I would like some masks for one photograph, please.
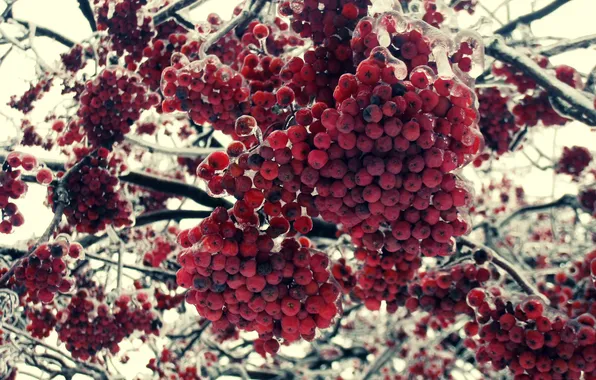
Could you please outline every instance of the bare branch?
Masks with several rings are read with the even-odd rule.
[[[122,264],[122,267],[128,269],[137,271],[153,277],[169,278],[171,279],[176,277],[175,272],[169,271],[164,269],[149,267],[142,267],[130,264]],[[90,253],[86,253],[84,257],[91,259],[107,263],[116,266],[120,264],[116,261],[103,257],[100,255]]]
[[[217,151],[221,151],[225,149],[221,148],[173,148],[167,147],[149,142],[142,139],[131,136],[126,136],[125,141],[146,148],[150,152],[155,152],[173,155],[180,157],[197,158],[195,157],[205,156],[211,153]]]
[[[508,46],[501,38],[494,38],[486,47],[486,53],[491,56],[499,60],[512,65],[522,71],[548,92],[549,96],[554,96],[567,103],[570,106],[565,109],[566,115],[591,126],[596,126],[596,109],[594,109],[593,100],[588,98],[585,94],[560,81],[555,77],[548,73],[529,57]]]
[[[153,16],[154,25],[159,25],[167,21],[171,18],[175,17],[176,13],[181,10],[197,3],[202,4],[209,0],[179,0],[164,8],[158,12]]]
[[[210,209],[206,211],[188,210],[161,210],[157,211],[146,213],[136,218],[136,223],[132,228],[140,227],[149,224],[157,222],[170,220],[195,219],[202,219],[208,217],[211,213]],[[96,235],[89,235],[84,237],[78,241],[83,247],[88,247],[98,242],[107,238],[107,234],[98,236]]]
[[[199,204],[214,208],[220,206],[228,208],[232,208],[232,203],[222,198],[214,198],[205,191],[199,188],[180,181],[167,179],[147,173],[136,171],[132,171],[118,178],[123,182],[130,183],[157,191],[189,198]]]
[[[500,230],[505,227],[515,219],[528,213],[546,211],[555,208],[566,207],[570,207],[575,209],[579,208],[578,202],[576,196],[569,194],[567,194],[554,201],[547,203],[543,204],[526,206],[518,209],[497,223],[496,228]]]
[[[36,35],[51,38],[65,46],[70,48],[76,45],[74,41],[56,32],[44,27],[40,26],[36,26]],[[12,18],[14,21],[28,29],[30,28],[30,23],[28,22]]]
[[[564,53],[571,50],[588,48],[596,43],[596,33],[591,35],[585,36],[578,38],[570,40],[564,40],[557,43],[551,45],[545,46],[536,50],[536,53],[548,57]]]
[[[262,6],[269,0],[251,0],[246,2],[246,5],[241,14],[231,20],[222,28],[209,36],[207,40],[201,45],[199,52],[200,59],[204,59],[206,57],[208,49],[219,40],[228,33],[233,30],[238,26],[256,17],[262,8]]]
[[[59,350],[47,344],[41,340],[34,338],[24,331],[7,324],[3,324],[1,328],[18,336],[31,341],[37,346],[42,347],[54,353],[55,353],[57,362],[64,362],[62,358],[74,363],[75,367],[67,367],[68,370],[101,379],[107,379],[111,378],[104,369],[94,364],[81,361],[71,358]]]
[[[523,272],[496,252],[496,251],[485,245],[471,241],[466,237],[461,237],[457,239],[465,246],[472,249],[483,249],[491,255],[491,262],[496,266],[504,270],[520,287],[526,294],[540,297],[542,299],[549,305],[548,299],[541,294],[534,284],[527,280]]]
[[[97,28],[95,20],[95,17],[92,9],[89,0],[77,0],[79,5],[79,7],[83,15],[86,19],[87,20],[92,31],[94,32],[98,29]]]
[[[555,11],[563,5],[571,1],[572,0],[556,0],[544,7],[528,14],[521,16],[496,30],[494,33],[503,35],[512,33],[519,25],[525,25],[529,24],[534,21],[538,20],[546,16]]]

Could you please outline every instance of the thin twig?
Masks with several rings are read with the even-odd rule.
[[[36,35],[41,36],[47,37],[53,39],[61,44],[70,48],[76,45],[74,41],[56,32],[44,27],[38,26],[36,28]],[[31,26],[29,22],[16,19],[13,18],[14,21],[19,24],[26,27],[28,30]]]
[[[524,15],[519,17],[505,25],[497,29],[494,33],[503,35],[505,34],[509,34],[515,30],[519,25],[526,25],[534,21],[541,19],[546,16],[553,12],[563,5],[571,1],[572,0],[556,0],[544,7],[533,12]]]
[[[122,264],[122,268],[133,270],[153,277],[174,278],[176,276],[175,272],[169,271],[164,269],[149,267],[143,267],[130,264]],[[99,261],[116,266],[120,264],[116,261],[103,257],[100,255],[90,253],[86,253],[85,257],[90,259]]]
[[[87,368],[91,371],[99,374],[102,379],[107,379],[111,377],[101,368],[93,364],[79,361],[68,356],[59,350],[47,344],[42,341],[31,336],[27,333],[17,328],[7,324],[3,324],[1,328],[33,342],[38,346],[43,347],[59,356],[59,357],[75,363],[77,365],[74,367],[68,367],[69,370],[74,370],[78,372],[84,374],[88,375],[92,374],[88,371],[83,370],[83,368]]]
[[[5,285],[13,274],[15,270],[27,257],[33,253],[38,246],[48,241],[58,226],[62,218],[65,208],[69,201],[69,195],[66,186],[69,177],[88,161],[89,156],[86,156],[65,173],[63,177],[60,179],[55,187],[55,204],[54,215],[49,225],[45,231],[40,237],[32,248],[28,253],[28,254],[16,261],[11,267],[0,279],[0,286]]]
[[[171,18],[174,17],[177,12],[181,10],[197,3],[200,5],[208,1],[209,0],[179,0],[164,8],[155,14],[153,18],[154,23],[156,26],[161,24],[167,21]]]
[[[580,49],[584,49],[588,48],[596,43],[596,33],[591,35],[585,36],[579,38],[568,40],[564,40],[560,42],[537,49],[536,53],[548,57],[564,53],[571,50]]]
[[[200,46],[199,53],[199,58],[204,59],[207,55],[207,50],[224,36],[238,26],[257,16],[257,12],[261,10],[262,6],[268,0],[247,0],[244,8],[240,14],[231,20],[222,28],[209,36],[205,42]]]
[[[21,258],[14,263],[11,267],[0,279],[0,287],[7,283],[10,278],[14,273],[15,269],[23,262],[23,260],[33,253],[38,246],[48,241],[50,237],[58,226],[62,218],[65,206],[65,202],[59,200],[54,211],[54,215],[49,225],[44,232],[35,245],[25,257]]]
[[[465,246],[472,249],[483,249],[491,255],[491,262],[496,266],[504,270],[519,286],[526,294],[541,297],[547,304],[549,303],[548,299],[541,294],[534,284],[527,280],[522,271],[504,258],[494,250],[491,248],[482,244],[474,242],[465,237],[460,237],[458,240]]]
[[[496,224],[496,227],[499,231],[505,227],[517,218],[528,213],[545,211],[550,209],[564,207],[579,208],[577,198],[575,195],[567,194],[554,201],[547,203],[536,205],[532,205],[523,207],[518,209],[506,217]]]

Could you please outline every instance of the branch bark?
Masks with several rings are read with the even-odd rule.
[[[578,38],[570,40],[564,40],[560,42],[550,45],[539,48],[536,52],[541,55],[548,57],[564,53],[571,50],[588,48],[596,43],[596,33],[591,35],[585,36]]]
[[[222,28],[208,37],[206,41],[202,44],[199,50],[199,55],[200,59],[204,59],[207,55],[207,50],[220,39],[238,26],[256,17],[262,8],[263,4],[269,0],[247,0],[245,7],[241,13],[241,14],[231,20]]]
[[[188,210],[160,210],[158,211],[150,212],[142,215],[136,218],[136,222],[132,228],[140,227],[149,224],[161,221],[171,220],[194,219],[202,219],[207,217],[211,214],[210,210],[206,211]],[[94,235],[88,235],[77,241],[84,247],[88,247],[108,237],[106,233],[100,236]]]
[[[497,37],[492,40],[486,47],[486,53],[496,59],[514,66],[522,71],[548,92],[549,96],[558,98],[569,105],[565,110],[566,116],[573,118],[591,126],[596,126],[596,109],[594,109],[593,99],[589,99],[585,94],[560,81],[555,77],[548,73],[529,57],[519,53],[514,49],[508,46],[502,39]]]
[[[77,44],[74,41],[56,32],[44,27],[40,26],[36,26],[36,35],[51,38],[65,46],[71,48]],[[28,22],[12,18],[15,22],[29,29],[31,24]]]
[[[178,156],[179,157],[183,157],[194,158],[198,157],[205,156],[211,153],[224,150],[223,148],[173,148],[167,147],[149,142],[142,139],[131,136],[127,136],[124,140],[128,142],[145,148],[150,152],[155,152]]]
[[[79,5],[79,8],[84,16],[88,22],[91,29],[94,33],[97,29],[97,26],[95,21],[95,17],[92,9],[89,0],[77,0]]]
[[[209,0],[179,0],[164,8],[158,12],[153,16],[154,25],[159,25],[167,21],[171,18],[175,17],[176,13],[181,10],[197,3],[201,4]]]
[[[515,30],[519,25],[525,25],[529,24],[534,21],[538,20],[550,14],[555,11],[562,6],[571,1],[572,0],[556,0],[544,7],[535,11],[524,15],[517,18],[513,20],[507,24],[497,29],[494,33],[497,34],[504,35],[509,34]]]
[[[129,183],[161,192],[189,198],[199,204],[205,206],[214,208],[221,206],[228,208],[234,206],[231,202],[221,198],[213,198],[205,191],[195,186],[187,184],[181,181],[166,179],[147,173],[136,171],[132,171],[118,178],[123,182]]]
[[[568,207],[575,208],[575,209],[579,208],[578,202],[576,196],[569,194],[567,194],[554,201],[547,203],[543,204],[526,206],[518,209],[509,215],[505,217],[499,222],[497,223],[496,227],[499,231],[505,227],[515,219],[528,213],[545,211],[553,208]]]
[[[508,261],[491,248],[482,244],[474,242],[466,237],[460,237],[458,240],[462,245],[472,249],[483,249],[491,255],[491,262],[496,266],[504,270],[519,286],[526,294],[540,297],[548,306],[549,300],[543,295],[539,291],[534,284],[527,280],[523,272]]]

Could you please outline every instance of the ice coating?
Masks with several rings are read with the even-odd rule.
[[[369,14],[374,15],[379,13],[383,13],[387,12],[394,11],[402,13],[403,11],[401,6],[398,0],[372,0],[372,5],[369,9]]]
[[[482,41],[482,37],[476,32],[471,30],[461,30],[455,37],[455,41],[456,47],[466,43],[473,52],[469,55],[472,62],[471,70],[466,73],[470,76],[476,78],[481,75],[484,69],[485,60],[484,53],[484,45]]]

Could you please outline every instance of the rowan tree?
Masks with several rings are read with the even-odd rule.
[[[596,145],[596,67],[565,58],[581,49],[592,60],[596,34],[573,39],[556,37],[557,28],[572,28],[575,20],[554,23],[552,37],[536,33],[532,26],[566,10],[594,13],[595,5],[575,0],[489,2],[484,0],[247,0],[236,5],[232,15],[208,13],[209,0],[70,0],[89,31],[87,35],[65,35],[22,18],[26,0],[5,1],[0,20],[0,64],[23,73],[32,61],[35,73],[25,91],[11,89],[3,116],[0,186],[0,378],[115,378],[203,379],[230,376],[245,379],[504,379],[527,380],[596,379],[596,171],[592,151]],[[41,223],[46,232],[34,236]]]

